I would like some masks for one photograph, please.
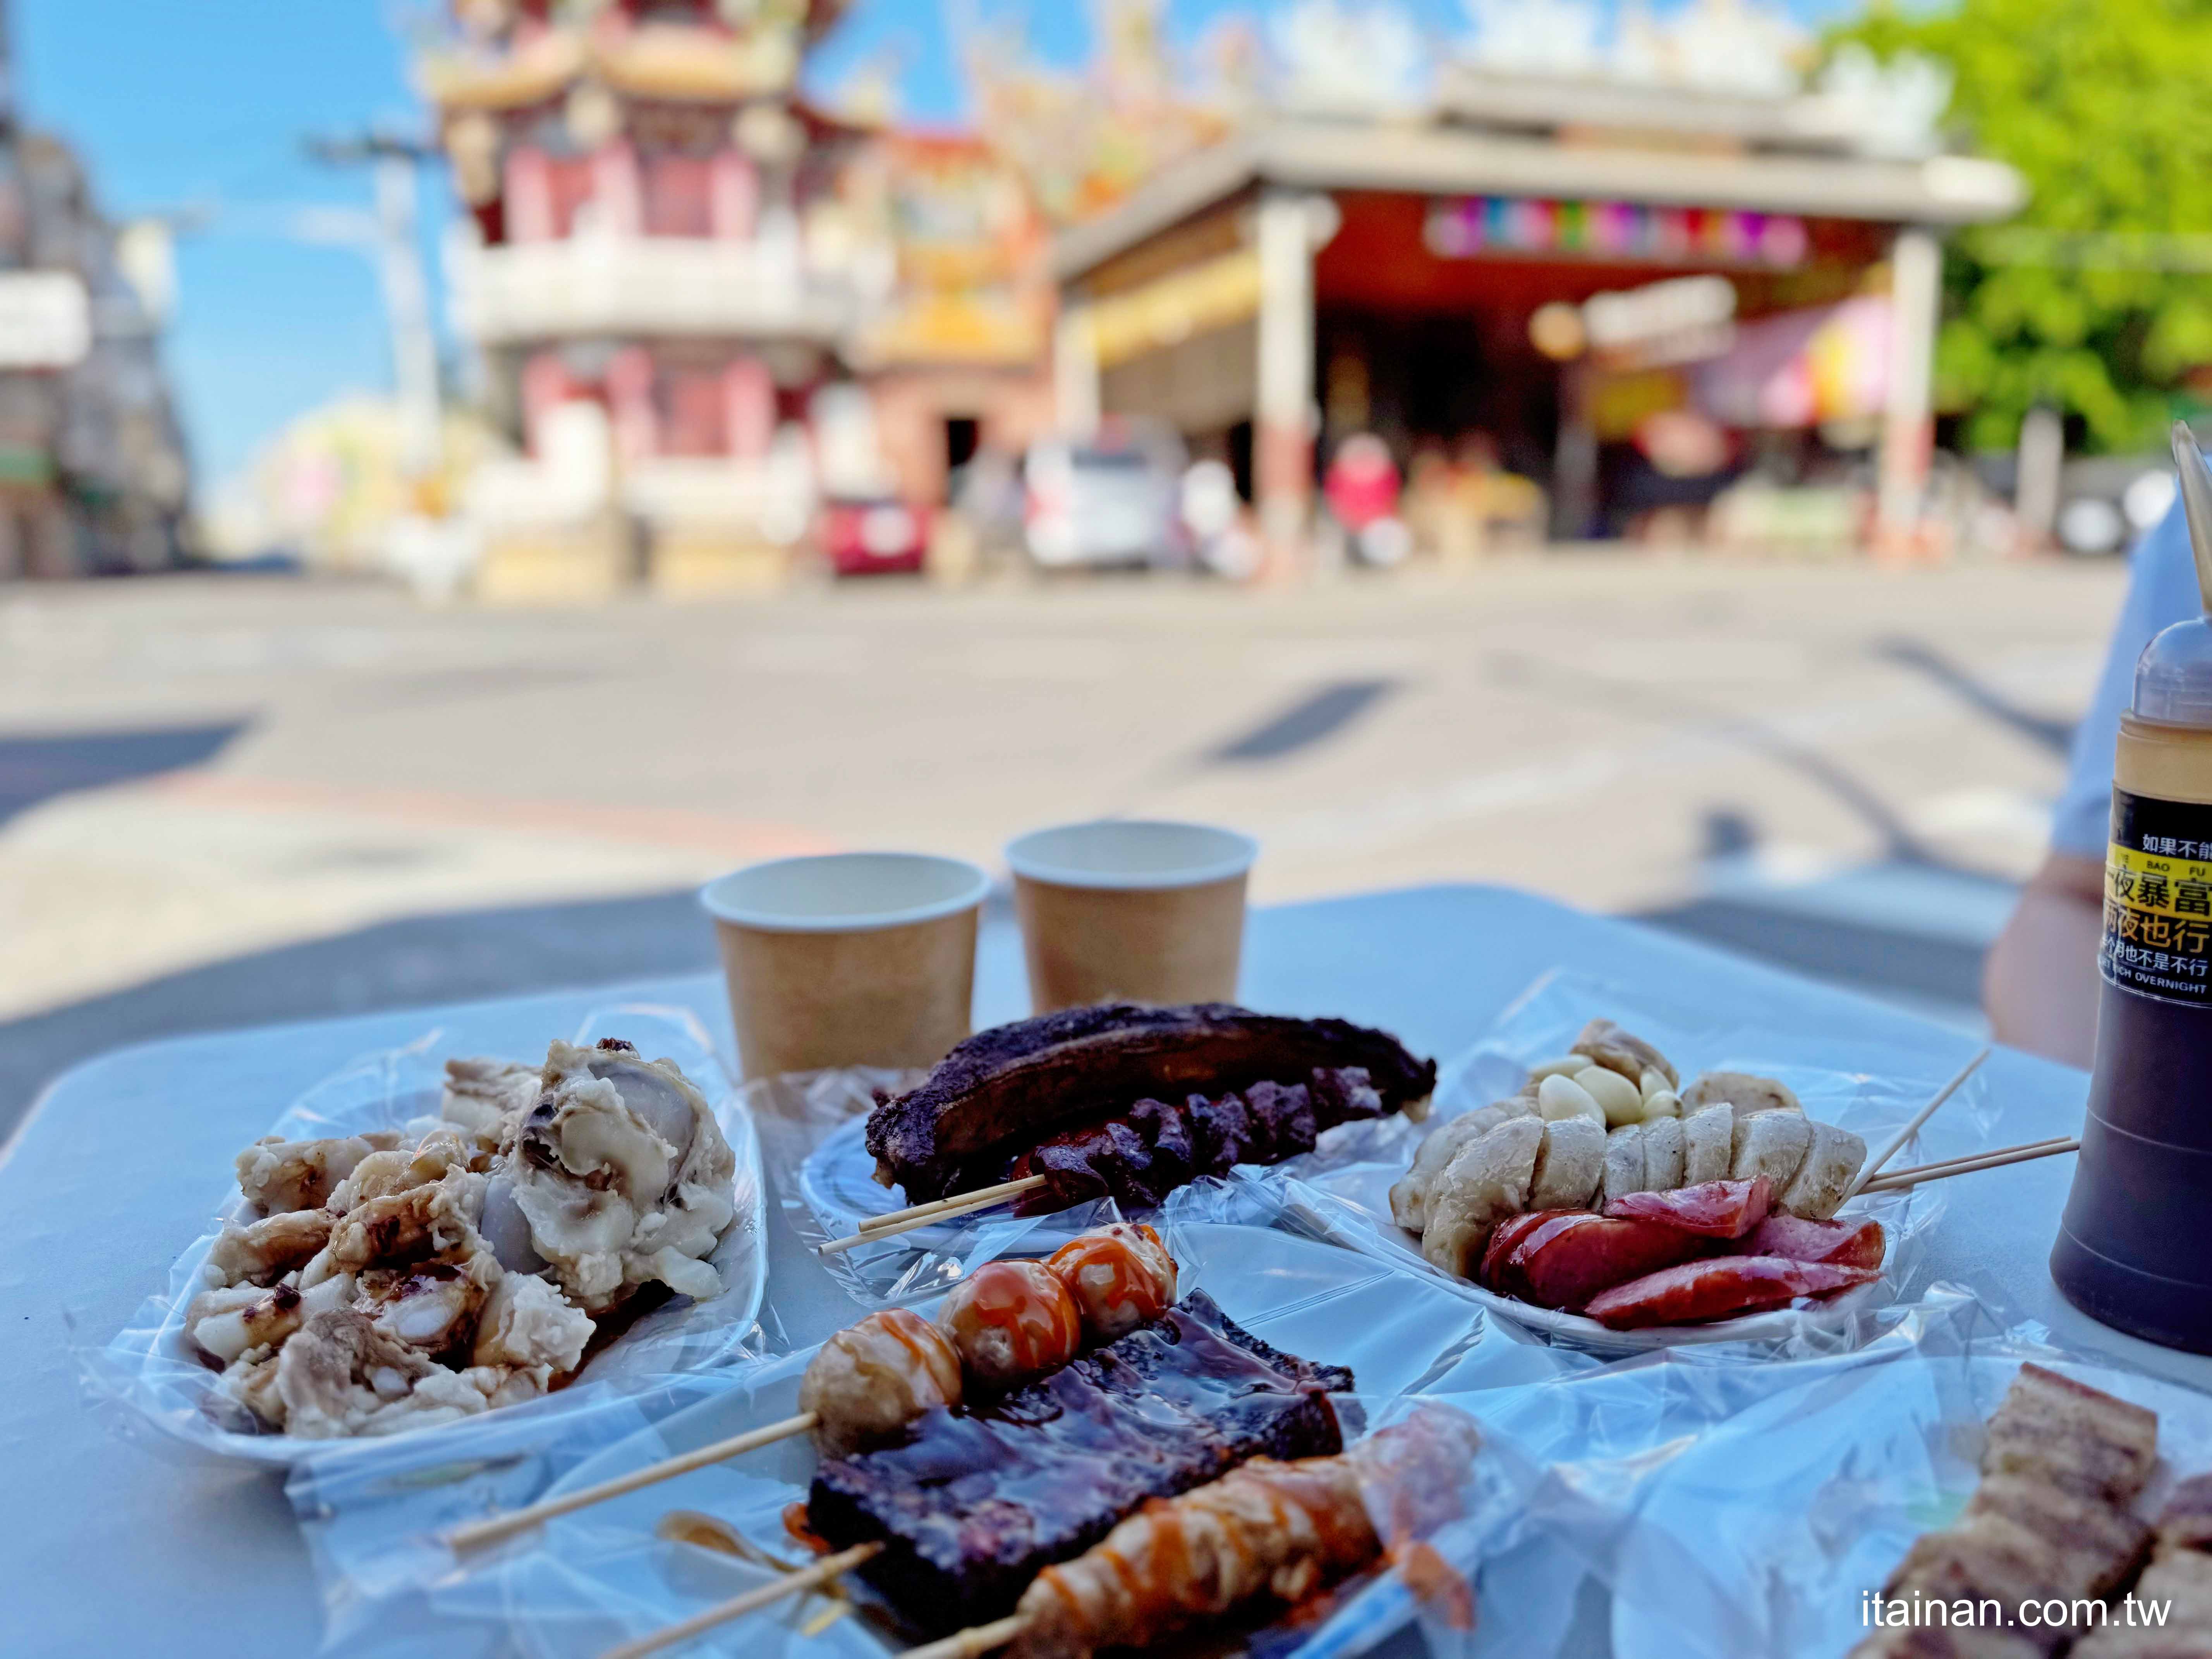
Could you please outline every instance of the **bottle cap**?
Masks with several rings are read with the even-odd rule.
[[[2143,720],[2179,726],[2212,728],[2212,617],[2202,615],[2175,623],[2159,634],[2144,650],[2136,665],[2133,713]],[[2177,421],[2172,429],[2172,442],[2204,610],[2212,614],[2212,475],[2187,423]]]

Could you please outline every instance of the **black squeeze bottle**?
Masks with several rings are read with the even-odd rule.
[[[2212,1353],[2212,620],[2199,616],[2166,629],[2148,646],[2137,665],[2133,710],[2123,717],[2116,758],[2100,965],[2102,984],[2094,1074],[2078,1164],[2050,1266],[2058,1290],[2094,1319],[2161,1346]],[[2201,587],[2212,613],[2212,478],[2186,425],[2177,424],[2172,437]]]

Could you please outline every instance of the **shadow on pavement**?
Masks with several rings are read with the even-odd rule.
[[[1389,678],[1337,681],[1316,690],[1257,726],[1209,750],[1202,758],[1206,764],[1272,762],[1326,741],[1358,719],[1398,686]]]
[[[1979,1006],[1984,945],[1836,917],[1814,915],[1736,898],[1707,897],[1635,914],[1632,920],[1887,1000],[1935,1003],[1968,1016]]]
[[[1882,659],[1917,672],[1967,705],[2054,754],[2063,757],[2071,750],[2074,723],[2036,714],[1979,681],[1941,651],[1920,641],[1901,638],[1884,641],[1875,651]]]
[[[246,729],[248,722],[235,721],[185,726],[38,736],[0,737],[0,823],[54,795],[89,789],[207,764]]]
[[[1983,960],[1994,933],[1993,918],[2008,910],[2017,890],[2014,883],[1930,855],[1881,809],[1866,814],[1890,842],[1887,854],[1867,864],[1797,882],[1764,879],[1756,863],[1762,836],[1754,817],[1738,807],[1715,807],[1705,813],[1703,866],[1714,890],[1678,903],[1636,912],[1635,921],[1940,1018],[1971,1024],[1978,1021]]]
[[[94,1055],[128,1044],[199,1031],[360,1014],[404,1006],[528,994],[533,991],[711,969],[716,960],[712,934],[692,890],[408,918],[216,963],[1,1024],[0,1039],[10,1062],[0,1071],[0,1139],[5,1139],[52,1077]]]

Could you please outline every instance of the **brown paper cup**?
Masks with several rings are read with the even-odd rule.
[[[1142,820],[1109,820],[1035,830],[1007,846],[1035,1012],[1117,1000],[1165,1004],[1236,1000],[1248,878],[1258,843],[1233,831],[1199,824]]]
[[[744,1075],[748,1079],[853,1065],[927,1067],[969,1033],[978,909],[990,883],[985,871],[962,860],[910,854],[848,854],[778,860],[746,867],[706,885],[700,896],[715,926]]]

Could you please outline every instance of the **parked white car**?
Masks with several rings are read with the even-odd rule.
[[[1024,462],[1024,539],[1032,559],[1045,568],[1182,564],[1187,559],[1187,539],[1181,523],[1178,494],[1186,456],[1181,441],[1170,433],[1110,425],[1086,441],[1048,438],[1030,447]]]

